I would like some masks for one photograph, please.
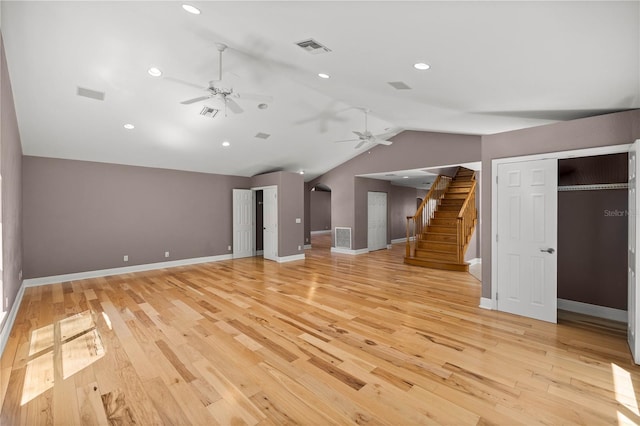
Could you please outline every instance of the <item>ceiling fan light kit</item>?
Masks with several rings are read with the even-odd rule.
[[[229,46],[223,43],[215,43],[217,49],[219,53],[219,68],[218,79],[209,81],[208,87],[201,89],[209,93],[207,95],[185,100],[180,104],[187,105],[207,100],[212,98],[216,98],[224,104],[225,116],[227,116],[227,108],[236,114],[244,113],[244,109],[237,103],[235,99],[243,99],[271,100],[270,96],[246,93],[242,94],[235,92],[232,87],[225,87],[222,85],[223,75],[222,66],[223,68],[223,54]],[[261,109],[265,109],[269,106],[264,103],[257,106]]]

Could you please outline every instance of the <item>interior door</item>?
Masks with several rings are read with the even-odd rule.
[[[497,290],[496,301],[498,310],[555,323],[557,322],[557,175],[557,159],[547,159],[543,160],[498,164],[498,174],[497,215],[498,221],[497,244]]]
[[[254,256],[254,249],[253,244],[254,238],[253,233],[254,229],[253,222],[253,191],[242,189],[233,189],[233,258],[241,258]]]
[[[637,217],[639,210],[640,199],[637,195],[637,180],[640,164],[637,160],[637,156],[640,140],[632,144],[629,152],[628,177],[628,193],[629,197],[628,208],[629,212],[628,217],[628,337],[628,343],[635,363],[640,365],[640,351],[638,347],[638,339],[636,338],[637,328],[637,310],[639,305],[638,301],[637,286],[637,268],[639,264],[639,254],[637,249],[638,235]]]
[[[278,260],[278,224],[277,187],[265,188],[263,191],[263,215],[264,219],[263,224],[263,244],[264,250],[263,255],[264,259],[276,261]]]
[[[387,248],[387,194],[382,192],[368,192],[368,250],[371,251]]]

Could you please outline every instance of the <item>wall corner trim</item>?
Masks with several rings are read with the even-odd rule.
[[[592,316],[611,320],[626,323],[628,322],[628,311],[602,306],[595,305],[581,302],[557,298],[557,308],[568,311]]]
[[[489,298],[481,297],[479,307],[483,309],[492,310],[494,310],[494,307],[493,300]]]
[[[27,279],[23,281],[25,287],[31,287],[56,283],[115,275],[130,273],[147,271],[189,265],[227,260],[232,260],[232,254],[195,258],[186,259],[164,262],[136,265],[132,266],[98,270],[75,273],[45,277]]]
[[[354,250],[341,248],[331,247],[331,253],[336,253],[352,255],[357,255],[369,253],[369,251],[367,248],[363,249]]]
[[[474,258],[467,260],[467,263],[469,263],[469,265],[481,264],[482,262],[482,258]]]
[[[0,332],[0,358],[2,357],[4,350],[9,338],[11,332],[19,309],[23,298],[24,293],[25,285],[24,281],[22,281],[15,299],[11,309],[8,314],[6,318],[3,326]]]
[[[284,263],[294,261],[305,260],[305,254],[297,254],[299,255],[295,255],[280,257],[277,258],[277,262],[280,263]]]

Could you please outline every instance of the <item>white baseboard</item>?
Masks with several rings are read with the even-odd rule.
[[[469,260],[466,262],[470,264],[469,265],[481,264],[482,263],[482,259],[480,258],[474,258]]]
[[[302,254],[293,255],[281,257],[277,257],[277,262],[280,263],[284,263],[294,261],[305,260],[305,255],[304,253]]]
[[[264,254],[264,250],[257,250],[256,252],[256,256],[262,256]]]
[[[394,244],[406,243],[407,240],[405,236],[404,238],[393,239],[392,238],[391,243]],[[410,237],[409,239],[410,241],[414,241],[415,237]]]
[[[310,234],[313,235],[327,234],[331,234],[332,232],[332,230],[320,230],[316,231],[310,231]]]
[[[305,250],[313,248],[312,247],[312,245],[310,244],[305,244],[304,247]]]
[[[393,248],[392,244],[387,244],[387,249],[389,250]]]
[[[186,259],[148,264],[135,265],[131,266],[107,269],[75,273],[38,278],[26,279],[22,282],[25,287],[30,287],[57,283],[92,278],[131,273],[189,265],[227,260],[232,260],[232,254],[223,255],[195,258]]]
[[[483,309],[494,310],[494,307],[493,300],[490,298],[481,297],[479,307]]]
[[[557,305],[558,309],[569,311],[606,319],[627,323],[628,321],[628,311],[623,310],[580,302],[563,299],[557,299]]]
[[[353,255],[357,255],[369,253],[369,251],[367,248],[363,249],[354,250],[341,248],[331,247],[331,253],[336,253]]]
[[[23,281],[20,286],[17,294],[11,309],[8,315],[0,332],[0,358],[1,358],[13,327],[17,313],[21,304],[23,298],[25,286]]]

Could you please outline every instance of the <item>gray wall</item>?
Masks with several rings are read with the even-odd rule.
[[[2,39],[0,34],[0,172],[2,176],[2,221],[3,271],[2,275],[4,295],[8,300],[7,311],[12,308],[22,282],[19,275],[23,267],[22,234],[22,195],[21,191],[22,161],[22,150],[11,86]]]
[[[25,156],[23,162],[24,278],[32,278],[190,258],[229,254],[228,246],[232,244],[232,188],[250,188],[251,180],[247,178],[150,168]],[[129,256],[129,262],[122,261],[124,254]],[[165,251],[171,252],[168,259],[163,256]]]
[[[491,298],[491,201],[492,197],[491,172],[491,161],[494,159],[536,154],[631,143],[640,137],[640,110],[629,111],[592,117],[492,135],[482,136],[482,215],[481,232],[483,265],[482,270],[482,297]]]
[[[297,173],[283,172],[275,172],[251,177],[251,187],[277,186],[278,190],[278,220],[279,224],[278,235],[278,256],[283,257],[300,254],[302,254],[304,249],[304,232],[305,228],[304,221],[305,214],[304,209],[305,187],[303,176]],[[299,217],[300,223],[295,222]]]
[[[352,249],[362,249],[367,247],[367,222],[366,207],[363,213],[363,205],[366,206],[366,191],[371,190],[368,184],[357,184],[356,175],[448,165],[479,161],[481,157],[481,136],[476,136],[426,132],[405,131],[393,138],[393,146],[378,146],[344,163],[310,182],[309,188],[321,183],[332,189],[332,230],[337,226],[352,227],[354,238]]]
[[[310,219],[310,231],[316,231],[331,230],[331,192],[315,190],[309,192],[310,200],[309,213]]]
[[[390,214],[391,240],[406,238],[406,217],[415,214],[417,209],[416,202],[418,196],[424,193],[424,190],[418,190],[414,188],[405,187],[401,186],[391,185],[390,202]]]

